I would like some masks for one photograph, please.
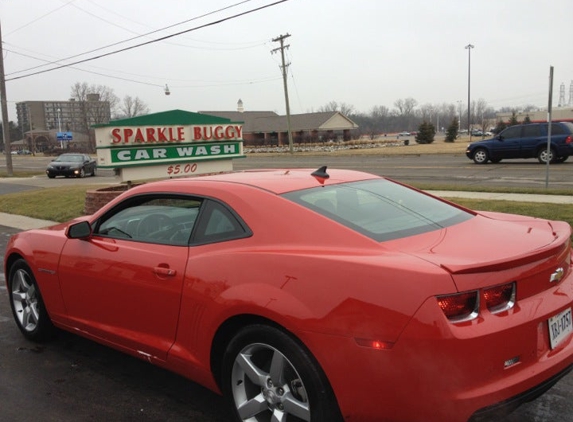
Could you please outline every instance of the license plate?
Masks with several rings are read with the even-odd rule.
[[[550,339],[551,349],[553,349],[559,345],[573,330],[572,317],[572,312],[570,308],[548,319],[548,324]]]

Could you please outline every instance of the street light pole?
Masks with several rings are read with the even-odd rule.
[[[469,44],[464,48],[468,50],[468,133],[470,137],[470,141],[471,139],[471,131],[470,112],[470,89],[471,83],[470,85],[471,79],[471,51],[474,47],[474,45],[470,44]]]
[[[61,109],[59,108],[57,109],[58,117],[58,130],[61,137]],[[60,149],[64,150],[63,149],[63,140],[60,140]]]

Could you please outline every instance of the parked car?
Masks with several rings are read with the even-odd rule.
[[[234,411],[228,420],[257,422],[273,420],[326,422],[339,421],[459,421],[501,414],[543,393],[573,368],[571,228],[567,223],[514,215],[473,211],[372,174],[346,170],[328,170],[324,167],[317,170],[300,169],[251,171],[160,181],[131,188],[94,214],[52,227],[15,234],[8,243],[4,260],[7,289],[16,324],[27,340],[49,340],[55,326],[115,348],[185,376],[225,396]]]
[[[410,132],[404,131],[402,132],[401,132],[397,135],[400,136],[410,136]]]
[[[83,178],[87,175],[96,176],[97,170],[97,165],[96,160],[87,154],[71,153],[66,153],[59,156],[48,164],[46,171],[47,176],[50,178],[55,178],[56,176],[75,177],[79,177]]]
[[[551,138],[549,152],[547,147],[548,133],[548,123],[536,123],[511,126],[505,129],[493,138],[471,143],[467,146],[466,156],[478,164],[484,164],[489,161],[497,163],[504,159],[527,158],[537,158],[540,163],[552,162],[553,163],[566,161],[573,152],[573,123],[567,122],[554,122],[551,126]]]

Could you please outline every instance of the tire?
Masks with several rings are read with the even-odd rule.
[[[479,148],[474,151],[473,156],[473,161],[477,164],[486,164],[489,159],[489,155],[486,149],[482,148]]]
[[[543,149],[538,150],[537,155],[538,161],[542,164],[546,164],[548,160],[550,163],[554,163],[557,161],[557,157],[555,152],[556,151],[551,148],[548,155],[547,149],[543,147]]]
[[[324,373],[308,350],[295,339],[279,329],[265,325],[252,325],[244,328],[230,341],[224,355],[222,371],[222,388],[225,398],[234,411],[236,421],[259,422],[271,420],[333,422],[342,420],[334,395]]]
[[[52,179],[55,178],[55,175],[48,174],[48,178]]]
[[[98,167],[94,166],[92,171],[91,176],[94,177],[97,175],[97,168]]]
[[[32,341],[39,342],[47,340],[53,336],[55,329],[46,310],[41,294],[33,274],[25,260],[19,259],[11,266],[8,278],[9,298],[14,318],[19,329],[26,338]]]

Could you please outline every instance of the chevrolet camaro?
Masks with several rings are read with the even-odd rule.
[[[71,331],[175,372],[224,395],[229,404],[230,419],[248,422],[291,421],[475,421],[506,414],[523,402],[535,399],[573,368],[571,228],[567,223],[516,215],[473,211],[382,177],[349,170],[329,170],[324,167],[315,171],[304,169],[247,171],[147,183],[131,188],[94,214],[50,227],[22,232],[12,237],[5,253],[6,280],[15,323],[27,339],[46,342],[59,329]]]

